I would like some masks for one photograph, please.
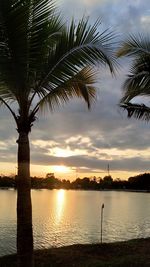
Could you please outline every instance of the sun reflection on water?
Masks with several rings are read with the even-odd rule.
[[[65,190],[61,189],[57,191],[56,198],[56,224],[59,224],[62,218],[63,213],[64,209],[65,197]]]

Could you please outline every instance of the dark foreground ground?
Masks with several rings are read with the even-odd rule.
[[[145,238],[147,239],[142,239],[132,240],[125,242],[121,242],[105,244],[74,245],[65,247],[58,248],[54,248],[43,250],[39,250],[35,252],[35,267],[96,267],[139,267],[150,266],[150,238]],[[9,255],[11,256],[0,257],[0,267],[16,267],[16,255]]]

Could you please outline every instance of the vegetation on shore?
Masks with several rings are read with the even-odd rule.
[[[118,178],[113,180],[113,179],[110,175],[106,176],[103,178],[97,177],[99,178],[93,177],[90,178],[86,177],[82,178],[78,178],[72,182],[69,180],[64,179],[62,180],[55,178],[54,174],[48,174],[47,173],[46,178],[43,178],[31,177],[31,187],[34,189],[69,189],[96,190],[103,190],[107,189],[124,190],[129,190],[150,191],[150,175],[149,173],[146,173],[131,177],[127,180],[121,180]],[[13,187],[11,188],[16,187],[16,181],[15,177],[9,177],[3,176],[5,177],[0,177],[0,187],[6,188]]]
[[[57,267],[61,266],[66,267],[109,267],[133,267],[150,266],[150,237],[145,239],[138,239],[121,242],[111,243],[97,244],[75,245],[58,248],[52,248],[43,250],[39,250],[35,251],[35,267]],[[16,267],[17,258],[16,255],[5,256],[0,258],[0,266],[7,267],[9,266]]]

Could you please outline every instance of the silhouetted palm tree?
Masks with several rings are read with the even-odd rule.
[[[17,244],[18,262],[19,266],[24,266],[28,267],[33,266],[33,244],[32,221],[32,214],[30,190],[30,155],[29,140],[28,136],[39,109],[44,108],[49,108],[51,112],[55,107],[60,105],[75,97],[83,98],[90,109],[91,102],[95,97],[95,89],[94,84],[96,79],[94,67],[96,63],[109,67],[110,71],[113,72],[114,68],[115,59],[112,47],[113,34],[107,31],[100,33],[97,30],[101,21],[97,21],[94,25],[90,26],[87,19],[82,18],[76,26],[73,19],[69,26],[65,26],[61,20],[53,1],[47,0],[0,0],[0,102],[8,108],[12,115],[16,123],[19,136],[17,141],[18,145],[18,165],[17,188]]]
[[[125,108],[128,112],[128,117],[132,117],[133,116],[138,119],[143,119],[148,121],[150,118],[150,108],[143,104],[134,104],[129,102],[134,98],[138,96],[150,96],[150,38],[148,37],[144,37],[141,35],[135,36],[131,35],[127,40],[123,42],[118,52],[118,57],[125,56],[130,57],[132,60],[132,64],[130,69],[130,73],[125,81],[123,85],[124,95],[122,99],[121,100],[121,107]]]

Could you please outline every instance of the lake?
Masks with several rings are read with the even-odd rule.
[[[150,236],[150,193],[123,192],[111,191],[89,191],[57,190],[32,190],[33,219],[34,239],[35,248],[43,248],[63,246],[78,243],[95,243],[100,241],[100,222],[101,206],[104,202],[103,235],[103,242],[109,242],[120,241],[135,238],[147,237]],[[14,253],[16,250],[16,190],[0,190],[0,256],[7,254]]]

